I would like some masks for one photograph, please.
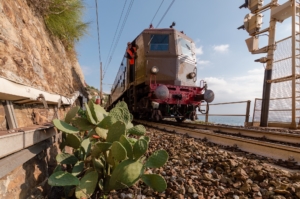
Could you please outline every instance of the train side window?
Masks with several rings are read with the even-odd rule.
[[[169,35],[167,34],[158,34],[154,35],[151,35],[150,44],[150,51],[168,51],[169,49]]]

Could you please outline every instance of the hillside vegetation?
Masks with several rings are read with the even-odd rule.
[[[83,2],[80,0],[27,0],[27,2],[35,11],[39,15],[43,18],[48,29],[51,35],[60,39],[67,50],[73,50],[76,42],[87,33],[88,23],[83,22],[82,17],[83,12],[84,8]]]

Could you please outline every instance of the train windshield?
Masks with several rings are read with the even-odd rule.
[[[189,41],[183,38],[178,39],[181,41],[179,42],[180,44],[182,55],[187,57],[193,59],[194,51],[193,53],[192,45],[191,41]]]
[[[151,35],[150,44],[150,50],[153,51],[168,51],[169,49],[169,35],[167,34],[156,34],[154,35],[155,34]]]

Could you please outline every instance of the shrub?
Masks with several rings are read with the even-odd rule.
[[[26,0],[44,19],[46,25],[50,33],[61,40],[67,50],[73,49],[76,41],[77,41],[83,36],[87,33],[88,23],[84,23],[82,20],[82,15],[84,7],[82,1],[83,0]]]
[[[56,159],[59,164],[58,165],[48,180],[49,185],[54,186],[64,186],[66,197],[75,192],[76,198],[89,198],[95,191],[101,190],[102,195],[112,190],[127,188],[133,185],[140,180],[157,191],[161,192],[166,189],[166,183],[163,177],[157,174],[145,174],[145,168],[158,168],[164,165],[168,158],[168,153],[164,150],[155,151],[147,160],[145,156],[150,141],[149,137],[145,136],[146,128],[140,124],[135,126],[131,123],[133,116],[129,112],[126,103],[120,102],[108,113],[100,106],[95,104],[90,100],[88,104],[85,104],[86,112],[86,119],[77,115],[79,107],[72,108],[67,114],[64,121],[54,119],[53,123],[57,128],[63,132],[62,153],[57,155]],[[64,149],[66,145],[73,149],[73,154],[66,153]],[[134,135],[139,138],[128,137],[129,135]]]

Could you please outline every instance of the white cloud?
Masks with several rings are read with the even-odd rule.
[[[203,53],[203,49],[201,48],[203,48],[201,45],[200,47],[196,47],[195,51],[196,55],[202,55]]]
[[[229,49],[229,44],[226,44],[222,45],[214,46],[213,49],[217,52],[222,52],[220,53],[227,52]]]
[[[262,98],[262,93],[264,69],[261,69],[255,69],[248,71],[246,75],[242,76],[238,76],[230,78],[218,77],[209,77],[204,79],[207,83],[208,89],[212,90],[215,94],[215,98],[212,104],[215,103],[236,102],[245,101],[251,100],[251,106],[250,110],[252,113],[255,100],[255,98]],[[222,114],[226,113],[235,114],[245,114],[246,107],[246,103],[237,103],[239,104],[234,104],[220,105],[210,106],[210,114]]]
[[[209,65],[211,62],[208,60],[197,60],[197,64],[200,65]]]
[[[248,73],[253,74],[260,74],[264,72],[264,68],[260,68],[258,69],[259,68],[247,71]]]

